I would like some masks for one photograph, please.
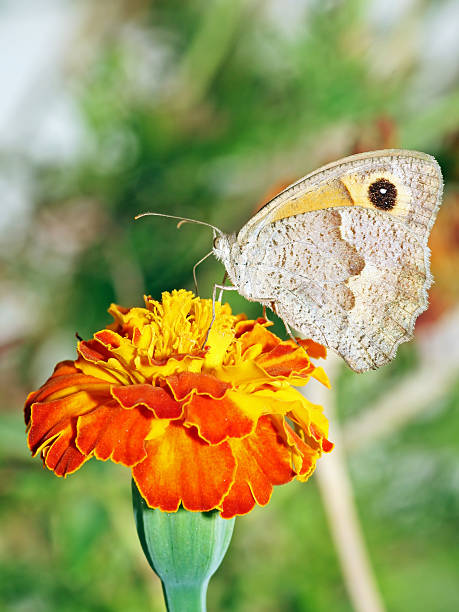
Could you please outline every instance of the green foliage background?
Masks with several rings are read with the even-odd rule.
[[[113,301],[126,305],[141,305],[144,291],[159,298],[161,291],[184,287],[192,289],[191,267],[212,245],[208,229],[185,224],[178,232],[172,220],[148,218],[133,222],[136,213],[151,210],[205,220],[227,230],[237,230],[274,188],[292,181],[321,164],[359,150],[392,146],[421,149],[435,155],[443,167],[447,190],[457,189],[459,162],[457,140],[459,89],[453,80],[432,92],[419,86],[424,69],[423,48],[402,44],[412,27],[425,28],[445,2],[414,2],[406,15],[385,27],[369,20],[366,2],[310,2],[284,25],[282,2],[194,1],[120,2],[107,20],[101,7],[88,8],[87,26],[74,44],[64,84],[77,104],[84,143],[73,160],[49,161],[26,155],[22,160],[33,180],[33,209],[19,241],[2,250],[2,267],[6,282],[24,290],[31,323],[27,332],[9,347],[0,373],[4,399],[0,416],[1,501],[0,609],[14,612],[163,610],[161,589],[142,556],[131,515],[129,472],[119,466],[91,461],[76,475],[60,481],[28,456],[20,412],[25,394],[42,383],[57,360],[74,357],[75,331],[87,338],[110,321],[105,309]],[[388,611],[458,610],[459,422],[459,387],[446,391],[443,402],[396,434],[355,450],[348,458],[359,512],[376,575]],[[276,490],[270,505],[238,520],[230,552],[210,586],[209,610],[247,611],[351,611],[315,479],[304,485],[293,484]],[[357,376],[344,368],[337,383],[340,418],[345,424],[417,366],[416,348],[405,346],[395,362],[380,372]],[[212,283],[220,280],[224,270],[210,259],[199,269],[200,295],[209,297]],[[260,307],[228,294],[234,310],[258,316]],[[383,135],[383,122],[392,126],[392,136]],[[16,161],[2,157],[4,169]]]

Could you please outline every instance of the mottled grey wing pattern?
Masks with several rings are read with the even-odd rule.
[[[427,307],[427,291],[431,284],[427,240],[441,199],[442,183],[439,167],[433,158],[416,152],[388,151],[352,157],[320,170],[287,189],[257,214],[238,234],[237,242],[245,268],[244,283],[240,266],[226,266],[233,281],[248,299],[270,304],[285,322],[303,334],[338,352],[356,372],[380,367],[394,357],[399,344],[411,338],[417,316]],[[389,180],[397,195],[390,209],[380,209],[379,204],[387,205],[386,188],[378,201],[372,198],[370,185],[387,187]],[[317,201],[316,193],[336,195],[336,201]],[[335,205],[347,201],[349,205]]]
[[[346,209],[306,212],[303,217],[276,222],[266,245],[271,254],[258,262],[254,286],[263,286],[265,294],[275,295],[274,309],[283,320],[303,334],[337,351],[355,371],[376,368],[392,359],[399,344],[411,338],[415,319],[427,304],[427,289],[430,285],[430,276],[426,269],[424,250],[417,239],[404,231],[403,226],[380,213],[364,209]],[[308,223],[308,235],[306,239],[301,223]],[[381,249],[381,241],[386,244]]]

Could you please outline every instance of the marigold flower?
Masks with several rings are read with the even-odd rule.
[[[282,341],[267,329],[270,324],[263,319],[247,320],[244,315],[233,316],[229,306],[216,303],[216,315],[206,346],[202,348],[212,317],[212,301],[194,297],[190,291],[163,292],[161,303],[146,296],[144,308],[123,308],[114,304],[108,309],[116,321],[109,328],[96,332],[92,340],[78,342],[78,359],[59,363],[46,384],[28,396],[25,407],[29,446],[34,456],[40,452],[44,465],[60,476],[71,474],[90,458],[114,461],[130,468],[138,489],[150,507],[173,513],[181,505],[192,512],[219,509],[223,518],[248,513],[256,504],[267,505],[274,487],[296,478],[305,482],[313,471],[318,457],[333,448],[327,437],[328,424],[320,406],[308,402],[292,385],[304,385],[312,377],[328,386],[326,374],[308,358],[325,357],[325,348],[310,340],[300,340],[303,349],[291,340]]]

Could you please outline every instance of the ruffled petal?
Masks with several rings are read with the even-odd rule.
[[[261,317],[260,317],[255,320],[247,320],[246,315],[241,314],[236,317],[237,321],[235,323],[235,337],[240,338],[244,334],[250,332],[254,330],[259,331],[266,327],[269,327],[273,325],[273,323]]]
[[[76,443],[77,448],[85,455],[92,455],[101,460],[106,460],[110,459],[115,462],[130,467],[138,463],[146,457],[145,439],[151,428],[151,422],[154,417],[151,411],[146,408],[141,407],[128,410],[122,408],[113,399],[110,403],[85,414],[78,419]]]
[[[312,358],[321,358],[325,359],[327,355],[326,347],[316,342],[311,339],[298,339],[297,340],[300,345],[304,348],[308,355]]]
[[[79,342],[77,349],[80,356],[76,364],[85,374],[92,375],[105,380],[115,383],[128,384],[138,382],[144,382],[144,379],[135,366],[136,351],[130,340],[122,337],[113,331],[107,329],[96,333],[93,340]]]
[[[291,388],[279,391],[267,390],[248,393],[230,390],[221,400],[215,401],[202,396],[195,395],[187,405],[185,423],[197,426],[200,437],[212,444],[218,444],[223,441],[232,438],[242,438],[252,433],[255,429],[259,418],[266,414],[286,414],[288,410],[297,406],[299,393]]]
[[[231,447],[237,459],[237,469],[234,483],[223,502],[221,516],[227,518],[248,513],[256,503],[264,507],[269,501],[272,493],[273,485],[279,485],[290,481],[296,475],[291,467],[289,450],[282,442],[269,417],[262,417],[258,422],[257,428],[254,434],[242,440],[231,440]]]
[[[75,434],[74,423],[70,423],[66,430],[62,430],[59,436],[50,444],[42,449],[42,455],[43,461],[47,468],[53,471],[57,476],[64,477],[73,473],[81,467],[89,458],[80,452],[76,447],[74,442]]]
[[[182,416],[183,409],[180,403],[176,401],[169,391],[161,387],[156,387],[146,384],[140,384],[138,385],[133,385],[113,387],[111,392],[113,396],[124,409],[130,409],[135,407],[144,406],[151,410],[157,418],[177,419]]]
[[[302,348],[296,346],[293,342],[280,344],[268,352],[261,355],[257,360],[257,364],[263,368],[269,375],[276,378],[281,377],[290,378],[299,373],[304,374],[312,372],[315,366],[310,361],[308,356]]]
[[[57,364],[51,377],[36,391],[29,394],[25,403],[24,414],[26,424],[29,423],[32,403],[50,401],[61,397],[66,396],[83,389],[89,392],[102,393],[108,393],[109,387],[106,381],[85,375],[79,371],[71,361],[64,361]]]
[[[36,392],[29,395],[25,408],[25,415],[28,428],[28,445],[34,455],[41,452],[45,465],[59,476],[64,476],[77,470],[88,459],[75,445],[77,419],[81,415],[110,400],[109,387],[106,382],[83,374],[77,369],[73,363],[67,361],[59,363],[50,379]]]
[[[281,343],[280,339],[266,329],[267,325],[252,321],[242,321],[236,324],[236,337],[239,338],[242,348],[242,352],[244,355],[245,350],[255,345],[260,345],[261,352],[268,352],[272,350]]]
[[[65,398],[44,403],[36,403],[32,404],[28,440],[28,444],[34,456],[41,451],[46,466],[55,472],[59,477],[72,472],[79,468],[86,459],[75,446],[76,426],[78,416],[86,409],[90,410],[97,405],[97,401],[91,401],[90,396],[84,392],[79,392]]]
[[[305,435],[309,436],[317,442],[324,452],[329,452],[333,449],[333,444],[327,440],[328,430],[328,422],[323,412],[322,406],[314,404],[306,399],[305,397],[296,392],[301,398],[301,402],[294,405],[288,413],[289,418],[303,431]]]
[[[225,393],[232,386],[227,382],[225,382],[214,376],[208,374],[186,371],[167,377],[166,382],[172,390],[175,398],[178,400],[183,400],[189,395],[194,392],[202,395],[206,395],[211,398],[218,399],[222,398]]]
[[[117,349],[121,347],[123,343],[123,338],[117,333],[112,330],[104,329],[93,335],[103,345],[110,350]]]
[[[322,367],[315,367],[311,375],[311,377],[315,379],[321,383],[325,386],[330,389],[331,388],[331,384],[326,373],[325,372]]]
[[[229,392],[224,398],[216,401],[208,397],[197,395],[193,396],[186,408],[186,423],[197,426],[200,437],[212,444],[217,444],[230,438],[241,438],[254,431],[259,413],[254,409],[252,415],[240,405],[244,403],[243,394]],[[250,396],[248,400],[250,405]]]
[[[149,506],[168,512],[175,512],[181,504],[189,511],[208,511],[219,506],[232,483],[236,466],[236,462],[228,444],[224,443],[217,446],[210,446],[198,437],[195,430],[185,428],[179,424],[171,422],[164,435],[146,442],[147,458],[133,468],[133,476],[139,490]]]
[[[315,468],[317,460],[321,454],[318,445],[308,443],[300,438],[292,429],[289,425],[286,425],[286,429],[288,434],[288,442],[291,446],[292,452],[292,462],[295,467],[297,474],[297,479],[303,482],[309,479]]]
[[[44,402],[34,403],[31,408],[31,415],[29,423],[28,441],[29,447],[35,455],[45,445],[70,427],[70,421],[102,404],[107,400],[106,396],[97,396],[89,394],[85,391],[79,391],[61,399]]]
[[[78,345],[78,353],[82,356],[84,360],[94,362],[101,362],[99,361],[107,362],[110,358],[112,356],[110,350],[101,342],[96,339],[85,341],[81,341]]]
[[[272,381],[272,379],[255,361],[249,360],[245,360],[233,365],[222,365],[217,371],[218,377],[219,379],[228,383],[234,388],[244,388],[244,390],[255,390],[263,385]]]

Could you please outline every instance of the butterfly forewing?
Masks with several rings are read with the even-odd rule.
[[[399,344],[411,338],[416,318],[427,306],[427,291],[431,283],[427,239],[441,201],[442,181],[439,166],[433,158],[423,153],[391,150],[361,154],[333,163],[305,177],[282,192],[255,215],[241,230],[227,259],[222,258],[233,282],[245,297],[271,306],[286,323],[305,335],[336,350],[356,372],[378,367],[392,359]]]
[[[443,183],[440,168],[434,158],[421,152],[400,150],[384,150],[354,155],[323,167],[301,179],[286,189],[263,207],[241,230],[238,235],[238,241],[242,244],[261,229],[264,225],[309,211],[346,206],[358,206],[378,210],[397,218],[424,240],[427,239],[441,201]]]

